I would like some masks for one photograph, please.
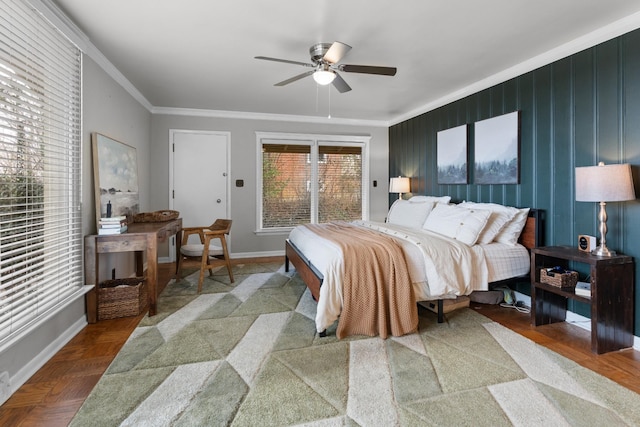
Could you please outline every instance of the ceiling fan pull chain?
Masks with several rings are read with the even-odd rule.
[[[331,89],[332,88],[328,87],[329,101],[329,110],[328,119],[331,119]]]

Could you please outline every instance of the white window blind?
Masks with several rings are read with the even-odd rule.
[[[368,179],[365,154],[368,137],[362,137],[310,135],[258,133],[259,154],[259,162],[262,166],[262,173],[259,178],[261,185],[259,228],[264,231],[276,231],[280,229],[289,229],[299,224],[346,220],[367,219],[367,188],[364,184]]]
[[[82,287],[81,172],[81,52],[73,44],[24,0],[0,0],[0,346],[5,345],[67,303]]]

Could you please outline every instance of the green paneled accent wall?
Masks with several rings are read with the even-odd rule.
[[[636,193],[640,195],[640,30],[636,30],[457,101],[392,126],[389,130],[389,176],[411,176],[412,194],[450,195],[454,201],[494,202],[514,206],[527,206],[545,210],[546,216],[545,245],[576,245],[578,234],[598,235],[597,203],[575,202],[574,167],[595,165],[600,161],[607,163],[631,163]],[[469,185],[438,185],[437,180],[437,132],[442,130],[508,113],[517,110],[521,112],[520,185],[474,185],[473,168],[469,168]],[[640,259],[640,200],[607,204],[608,222],[607,244],[609,248],[634,257],[637,263]],[[640,271],[635,267],[635,335],[640,337]],[[589,315],[588,307],[572,301],[568,308],[585,316]],[[474,126],[470,126],[469,148],[471,166],[473,162]],[[389,203],[396,199],[398,195],[390,195]]]

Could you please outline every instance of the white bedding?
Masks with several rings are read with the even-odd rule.
[[[422,229],[415,229],[387,223],[380,223],[365,221],[354,221],[355,224],[390,235],[399,241],[405,253],[416,300],[420,301],[447,298],[470,294],[473,290],[487,290],[490,282],[526,274],[529,268],[529,253],[524,247],[497,243],[470,246],[439,234]],[[316,326],[318,331],[323,331],[337,319],[342,307],[342,278],[343,258],[340,248],[332,242],[317,235],[304,226],[293,228],[288,238],[319,271],[323,276],[316,316]]]
[[[529,273],[530,267],[530,258],[529,251],[523,246],[519,244],[514,245],[494,242],[493,243],[478,245],[483,248],[489,272],[488,277],[488,282],[491,283],[525,275]]]

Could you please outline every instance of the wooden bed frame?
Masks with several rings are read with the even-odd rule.
[[[318,301],[323,278],[322,274],[315,267],[288,238],[285,243],[285,271],[289,272],[289,261],[293,264],[296,270],[310,291],[315,301]],[[527,220],[518,242],[529,249],[543,245],[544,229],[544,211],[537,209],[530,209]],[[438,323],[444,322],[443,311],[443,301],[441,298],[438,302]],[[517,279],[524,279],[530,282],[530,276],[527,272],[527,275]],[[506,281],[500,281],[501,284],[514,279],[509,279]]]

